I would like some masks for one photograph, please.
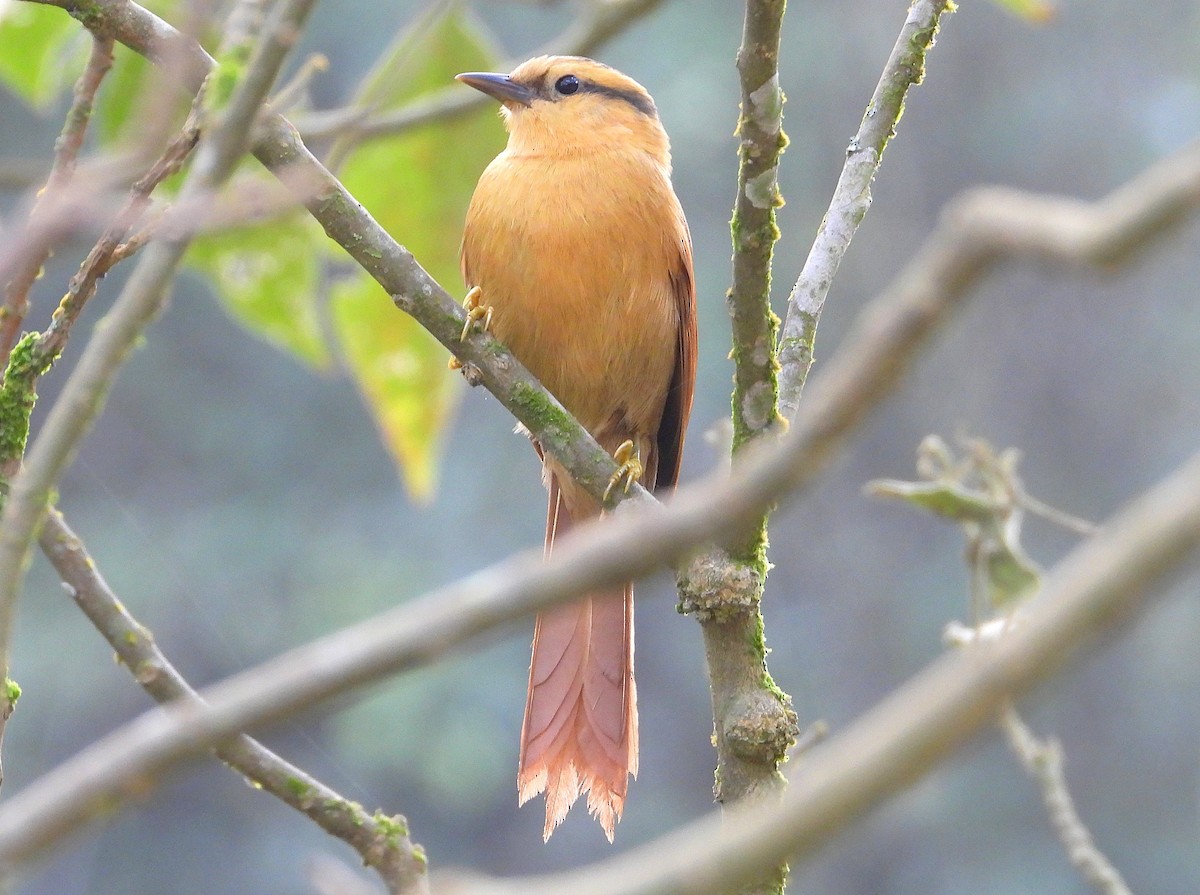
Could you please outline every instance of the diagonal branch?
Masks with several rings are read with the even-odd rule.
[[[329,834],[343,840],[357,851],[364,864],[376,870],[393,895],[427,892],[426,863],[421,849],[410,841],[404,817],[365,813],[364,809],[280,757],[246,735],[240,735],[214,749],[218,758],[266,791],[310,818]],[[159,649],[150,631],[143,627],[114,595],[84,545],[55,509],[50,510],[38,542],[76,603],[112,647],[121,662],[139,683],[157,702],[202,706],[203,701]]]
[[[509,622],[582,593],[634,577],[684,555],[690,548],[742,532],[772,503],[798,493],[831,458],[866,412],[896,388],[922,345],[967,297],[970,287],[1002,257],[1032,257],[1072,265],[1127,260],[1200,206],[1200,143],[1156,165],[1096,204],[986,190],[967,194],[948,209],[940,226],[891,288],[869,305],[803,404],[788,434],[777,442],[747,452],[729,479],[719,476],[680,490],[667,508],[653,503],[615,512],[620,524],[600,524],[565,540],[546,563],[538,550],[523,553],[379,616],[310,643],[203,691],[208,707],[201,711],[155,710],[96,743],[0,805],[0,862],[24,863],[68,832],[105,813],[129,794],[131,781],[151,777],[238,731],[311,708],[317,701],[430,661]],[[1033,680],[1029,649],[1049,649],[1057,659],[1066,641],[1047,646],[1069,624],[1075,638],[1136,598],[1117,575],[1131,572],[1114,558],[1134,556],[1148,543],[1137,570],[1159,572],[1200,536],[1200,522],[1178,516],[1196,511],[1192,465],[1178,495],[1182,505],[1163,505],[1163,493],[1155,492],[1156,528],[1148,535],[1144,512],[1109,537],[1085,544],[1068,577],[1073,586],[1081,574],[1088,583],[1068,617],[1048,606],[1046,628],[998,645],[998,665],[975,668],[973,681],[995,682],[987,673],[1015,668],[1025,684]],[[921,688],[924,711],[977,711],[958,687],[961,664]],[[824,782],[812,766],[786,798],[792,805]],[[854,799],[868,800],[882,789],[855,790]],[[1142,540],[1127,545],[1121,538],[1131,527]],[[940,690],[944,678],[955,678],[955,686]],[[899,785],[889,776],[877,785]],[[806,829],[816,821],[804,814]],[[871,749],[888,747],[881,739]]]
[[[1100,895],[1132,895],[1122,876],[1096,845],[1089,830],[1079,816],[1065,778],[1063,751],[1059,741],[1053,737],[1042,741],[1028,726],[1009,702],[1001,707],[1000,725],[1027,775],[1039,786],[1050,822],[1071,863]]]

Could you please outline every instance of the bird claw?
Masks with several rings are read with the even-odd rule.
[[[623,493],[628,494],[634,482],[641,479],[645,470],[640,460],[639,451],[632,440],[627,440],[616,448],[613,457],[619,468],[612,476],[604,493],[604,502],[608,501],[611,495],[618,486],[622,486]]]
[[[473,286],[468,292],[462,303],[467,315],[460,336],[460,341],[465,341],[474,324],[482,319],[482,326],[481,331],[485,333],[489,331],[493,316],[493,306],[483,304],[481,300],[483,290],[478,286]]]

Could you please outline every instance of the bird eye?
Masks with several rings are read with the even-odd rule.
[[[578,78],[573,75],[567,75],[558,79],[555,84],[555,88],[557,92],[563,95],[570,95],[576,93],[580,86]]]

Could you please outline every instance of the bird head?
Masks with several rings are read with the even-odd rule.
[[[458,75],[456,79],[498,100],[510,135],[510,152],[550,155],[568,155],[601,150],[643,150],[669,166],[669,145],[651,96],[640,84],[615,69],[587,58],[572,56],[539,56],[525,62],[508,74],[471,72]]]

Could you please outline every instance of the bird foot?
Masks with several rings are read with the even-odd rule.
[[[644,473],[644,468],[641,462],[638,450],[633,441],[627,439],[614,452],[614,459],[620,468],[612,476],[604,493],[604,501],[607,502],[610,496],[617,487],[622,486],[623,493],[628,494],[634,482],[640,480]]]
[[[481,332],[489,332],[493,316],[493,306],[482,304],[482,289],[478,286],[472,286],[463,301],[463,306],[466,311],[467,315],[460,337],[460,341],[464,341],[476,322],[482,321]]]

